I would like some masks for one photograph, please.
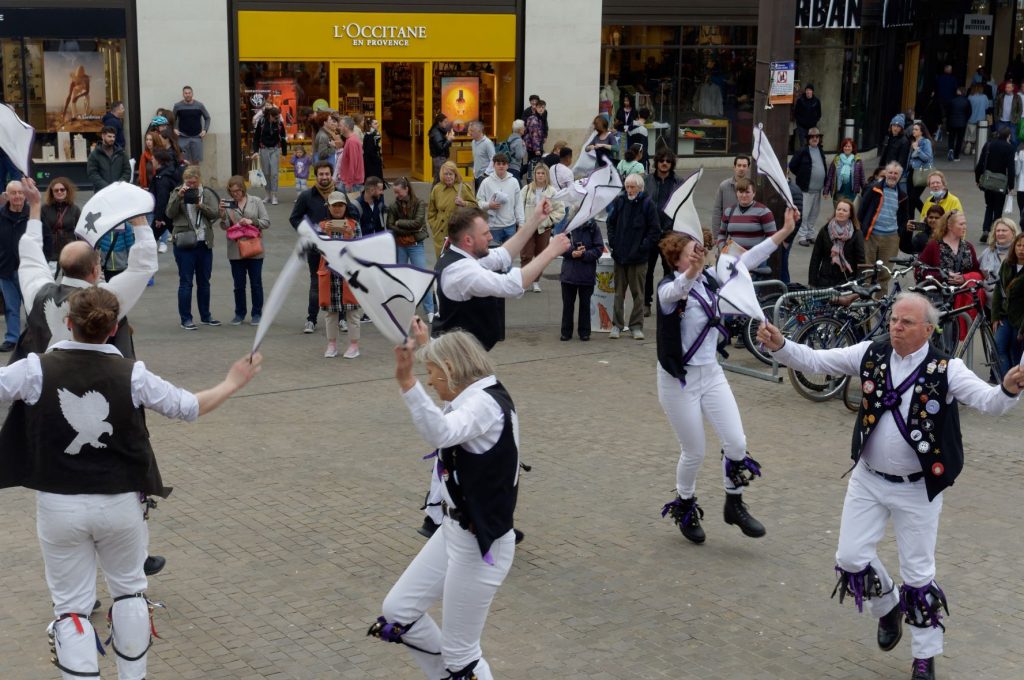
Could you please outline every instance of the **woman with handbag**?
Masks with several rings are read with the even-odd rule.
[[[246,315],[246,279],[248,278],[251,290],[252,304],[250,324],[255,326],[260,323],[263,303],[262,265],[264,257],[262,231],[270,227],[270,221],[265,202],[258,197],[248,195],[243,177],[236,175],[228,179],[227,188],[230,198],[219,205],[220,225],[227,233],[227,254],[231,268],[234,287],[234,316],[231,321],[232,325],[242,325]],[[253,235],[253,229],[258,233]]]
[[[934,159],[932,139],[927,127],[923,122],[917,122],[912,125],[911,149],[909,159],[912,175],[910,185],[907,189],[908,196],[912,212],[920,210],[922,206],[920,197],[927,185],[927,175],[932,170]]]
[[[220,326],[222,322],[215,320],[210,311],[210,280],[212,272],[214,231],[212,227],[215,220],[219,219],[219,198],[215,192],[201,183],[201,174],[198,166],[191,165],[183,172],[183,184],[170,193],[165,214],[172,224],[173,251],[179,274],[178,307],[181,328],[190,331],[198,330],[192,316],[192,300],[193,278],[197,289],[196,297],[201,323],[208,326]]]
[[[433,239],[436,257],[439,257],[448,234],[448,223],[456,209],[464,207],[479,207],[473,187],[463,182],[457,166],[453,161],[446,161],[440,167],[440,181],[432,187],[427,207],[427,220]]]
[[[395,200],[387,210],[387,227],[395,236],[398,264],[409,264],[423,269],[427,269],[424,242],[430,235],[426,214],[426,204],[417,198],[410,183],[407,178],[403,177],[392,182]],[[422,304],[428,323],[433,322],[434,308],[433,293],[424,297]]]
[[[521,266],[526,266],[535,256],[548,247],[553,226],[559,223],[565,215],[565,207],[560,201],[551,201],[552,209],[548,216],[538,225],[536,233],[526,242],[521,251]],[[532,214],[538,203],[546,199],[551,199],[556,192],[549,180],[549,170],[546,165],[541,164],[534,168],[533,181],[526,185],[520,194],[526,215]],[[538,281],[534,281],[531,287],[532,291],[538,293],[542,291]]]
[[[984,147],[975,169],[975,177],[978,187],[984,192],[986,207],[982,228],[981,241],[987,241],[991,224],[1002,212],[1008,187],[1014,186],[1015,167],[1014,160],[1014,149],[1010,142],[1011,129],[1005,126],[994,133],[994,137]]]

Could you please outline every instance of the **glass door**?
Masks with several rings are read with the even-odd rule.
[[[431,165],[429,160],[425,134],[429,127],[426,123],[426,113],[429,109],[426,99],[430,96],[429,89],[426,84],[429,80],[426,75],[432,64],[413,64],[411,68],[411,114],[409,124],[409,131],[411,142],[411,158],[410,173],[411,177],[428,182],[432,179],[429,175]]]
[[[335,77],[331,81],[331,104],[341,115],[355,118],[358,113],[366,119],[380,119],[381,66],[379,63],[353,64],[334,64]]]

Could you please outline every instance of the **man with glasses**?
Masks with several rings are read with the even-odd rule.
[[[671,231],[673,226],[672,219],[663,211],[671,196],[681,183],[675,172],[676,156],[668,150],[662,150],[655,157],[655,167],[653,172],[646,176],[645,180],[644,191],[657,208],[660,221],[661,235]],[[649,253],[647,270],[645,275],[644,288],[644,317],[650,317],[654,289],[653,280],[654,270],[659,259],[659,249],[655,246]],[[663,276],[668,276],[672,270],[662,261]]]
[[[711,225],[712,235],[716,239],[721,228],[723,216],[727,210],[736,205],[736,181],[747,178],[750,170],[751,162],[750,155],[740,154],[735,157],[733,166],[734,172],[733,177],[726,179],[719,185],[718,190],[713,206]]]
[[[900,247],[900,225],[905,225],[910,218],[910,211],[906,193],[899,185],[904,168],[898,163],[892,160],[885,168],[882,179],[870,185],[863,196],[858,211],[858,219],[865,238],[865,262],[872,264],[879,260],[886,263],[898,254]],[[878,282],[882,287],[883,294],[887,292],[890,275],[884,269],[878,273]]]
[[[854,430],[851,454],[854,463],[844,502],[836,558],[840,601],[850,595],[861,612],[866,600],[871,617],[878,618],[877,643],[882,650],[891,651],[901,639],[903,618],[911,626],[913,662],[911,680],[935,680],[935,657],[943,652],[943,610],[948,614],[947,598],[935,580],[935,549],[944,489],[952,484],[963,467],[964,457],[958,409],[958,402],[990,415],[1002,415],[1015,406],[1024,387],[1024,371],[1019,365],[1008,371],[1001,385],[989,386],[959,359],[950,359],[928,343],[938,321],[938,312],[925,296],[906,292],[896,298],[889,325],[889,338],[836,349],[815,350],[785,339],[775,326],[767,322],[758,330],[758,338],[781,362],[798,370],[861,377],[864,396]],[[892,516],[903,584],[898,588],[881,561],[876,549]]]

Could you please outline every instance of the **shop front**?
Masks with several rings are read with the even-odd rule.
[[[291,147],[311,149],[318,112],[335,111],[359,121],[379,122],[385,178],[404,176],[430,181],[432,172],[427,136],[436,113],[443,112],[454,121],[456,140],[450,157],[472,176],[467,124],[475,119],[483,122],[487,136],[504,140],[516,115],[516,14],[385,13],[272,11],[239,11],[237,15],[239,100],[235,168],[242,168],[251,148],[252,118],[268,99],[281,109]],[[290,186],[291,163],[282,163],[282,186]]]
[[[87,158],[91,145],[98,141],[103,118],[114,102],[121,101],[126,104],[123,122],[126,143],[137,136],[137,73],[131,75],[127,64],[133,63],[134,45],[129,26],[134,20],[131,3],[56,2],[39,0],[30,7],[7,7],[0,11],[0,71],[3,75],[2,100],[35,129],[31,174],[44,187],[53,177],[66,176],[78,186],[90,186],[86,171]],[[109,6],[92,7],[95,3]]]

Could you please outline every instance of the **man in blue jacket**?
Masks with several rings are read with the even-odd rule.
[[[630,174],[625,181],[625,193],[618,196],[609,207],[607,223],[608,243],[614,263],[614,277],[615,295],[613,307],[613,326],[609,335],[609,339],[619,339],[621,331],[631,335],[638,340],[644,340],[643,326],[644,310],[643,304],[644,280],[647,271],[648,255],[651,249],[656,247],[661,231],[661,223],[656,206],[643,191],[644,180],[641,174]],[[624,319],[624,299],[627,286],[632,296],[632,306],[628,326]]]

